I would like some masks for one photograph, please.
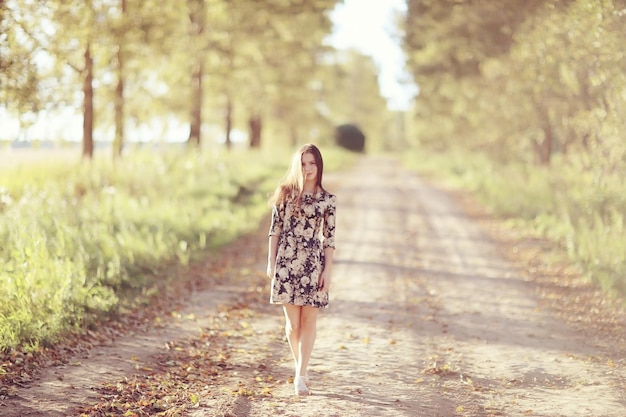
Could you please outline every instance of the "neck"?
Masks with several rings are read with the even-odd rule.
[[[303,185],[303,189],[302,192],[307,193],[313,193],[316,191],[317,185],[313,183],[306,183]]]

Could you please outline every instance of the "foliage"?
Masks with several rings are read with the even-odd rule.
[[[409,66],[420,87],[420,95],[416,101],[414,149],[445,151],[453,160],[441,164],[449,167],[498,214],[521,219],[525,225],[560,242],[567,251],[600,286],[626,292],[623,228],[625,211],[623,178],[626,173],[626,143],[624,137],[626,114],[626,56],[621,52],[626,41],[625,2],[617,0],[589,1],[528,0],[510,1],[504,9],[497,3],[418,0],[408,0],[404,44]]]
[[[368,106],[369,116],[364,118],[362,110],[357,116],[371,124],[384,125],[386,107],[378,89],[376,68],[369,59],[354,52],[352,60],[359,59],[368,65],[353,64],[348,78],[341,74],[343,65],[330,58],[336,53],[323,42],[332,29],[329,13],[338,2],[329,0],[311,2],[266,0],[229,2],[224,0],[155,1],[151,0],[21,2],[10,0],[3,3],[0,27],[6,27],[6,44],[0,46],[0,64],[13,63],[0,76],[0,81],[10,87],[2,91],[2,104],[12,116],[21,117],[25,128],[36,121],[41,107],[51,112],[70,109],[95,123],[93,129],[84,124],[83,141],[95,130],[95,139],[115,142],[114,155],[120,154],[124,142],[138,137],[123,139],[139,129],[149,130],[151,135],[140,139],[152,141],[171,140],[174,133],[180,141],[180,125],[189,124],[189,142],[198,145],[202,136],[222,128],[229,145],[231,131],[250,131],[250,145],[259,146],[261,130],[271,139],[269,145],[294,145],[303,141],[324,141],[336,125],[350,120],[334,120],[347,109]],[[333,86],[322,93],[322,86]],[[209,139],[216,140],[217,133],[213,133]]]
[[[626,94],[626,76],[623,71],[626,58],[620,51],[626,39],[624,6],[622,1],[510,1],[503,10],[497,3],[418,0],[410,0],[406,22],[405,48],[409,67],[420,87],[420,95],[415,104],[420,143],[440,147],[453,145],[485,150],[493,157],[502,160],[515,160],[548,165],[557,153],[576,160],[581,153],[590,157],[589,163],[611,170],[622,169],[626,155],[626,144],[620,134],[624,129]]]
[[[27,165],[11,170],[0,171],[4,185],[0,192],[0,295],[4,301],[0,309],[0,348],[27,343],[49,342],[62,331],[85,326],[99,316],[116,314],[138,293],[148,293],[164,278],[157,273],[168,263],[187,263],[195,256],[224,244],[257,226],[260,219],[267,214],[267,197],[286,168],[290,156],[283,152],[181,153],[169,150],[160,152],[138,151],[116,165],[107,159],[96,159],[92,163]],[[324,155],[330,170],[346,162],[343,153],[329,149]]]
[[[319,94],[322,99],[320,110],[332,124],[333,128],[346,124],[352,124],[357,125],[367,138],[367,149],[371,151],[388,150],[390,145],[389,125],[391,124],[391,115],[387,108],[386,103],[379,90],[378,81],[378,72],[374,60],[353,50],[350,50],[327,57],[337,63],[322,70],[327,74],[319,86]]]
[[[34,46],[30,39],[21,38],[12,28],[16,25],[15,16],[10,11],[4,0],[0,5],[0,103],[18,114],[40,110],[41,98],[37,90],[38,85],[37,64],[32,58],[30,51]],[[26,124],[33,121],[22,116],[20,122]],[[16,41],[19,37],[21,42]]]
[[[624,239],[626,216],[626,187],[619,176],[598,171],[585,171],[563,159],[555,159],[551,168],[530,167],[522,163],[500,164],[484,154],[467,152],[458,148],[444,153],[422,152],[406,153],[405,162],[411,167],[429,175],[446,178],[453,186],[469,190],[495,215],[508,220],[511,226],[522,228],[526,232],[555,241],[574,263],[578,264],[587,276],[605,290],[619,293],[622,297],[626,295],[626,243]]]

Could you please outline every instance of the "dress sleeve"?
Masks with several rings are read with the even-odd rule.
[[[323,233],[324,237],[323,246],[324,249],[329,248],[335,248],[335,225],[336,203],[336,195],[330,195],[329,202],[324,213],[324,218]]]
[[[279,205],[274,205],[272,210],[272,214],[271,223],[269,231],[269,236],[279,236],[283,228],[284,217],[285,213],[285,207],[283,203]]]

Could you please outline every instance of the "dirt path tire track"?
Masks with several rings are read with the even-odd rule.
[[[338,198],[338,246],[331,290],[331,307],[322,313],[310,370],[314,395],[294,398],[289,380],[292,366],[282,332],[283,322],[280,307],[267,305],[267,282],[263,279],[266,251],[266,224],[251,238],[243,253],[230,253],[232,277],[192,296],[178,318],[166,321],[161,328],[123,338],[113,346],[98,348],[77,367],[47,370],[33,387],[22,389],[0,409],[0,416],[69,416],[79,403],[97,401],[94,387],[132,375],[137,363],[148,366],[166,341],[192,338],[210,325],[221,304],[232,304],[253,293],[255,301],[245,303],[256,312],[246,319],[253,330],[225,341],[224,348],[230,351],[232,366],[218,386],[208,386],[198,408],[188,411],[189,416],[255,417],[266,416],[304,417],[335,416],[457,416],[626,417],[626,372],[624,368],[624,347],[602,344],[602,333],[579,333],[554,316],[535,294],[535,285],[524,280],[512,264],[503,258],[498,243],[489,238],[474,220],[465,215],[450,195],[430,186],[389,159],[364,157],[354,169],[327,178]],[[233,394],[238,387],[253,390],[262,385],[271,387],[271,396]]]
[[[428,283],[428,292],[437,298],[439,307],[436,316],[446,330],[438,334],[428,334],[426,338],[437,350],[450,352],[445,356],[453,375],[459,377],[454,387],[448,386],[451,391],[462,392],[464,384],[472,390],[472,400],[467,404],[459,403],[462,408],[477,414],[555,416],[626,416],[626,393],[624,389],[623,346],[608,351],[588,340],[588,334],[576,332],[557,319],[535,294],[533,286],[503,258],[498,243],[490,240],[477,224],[466,217],[447,193],[424,185],[416,176],[410,176],[407,186],[418,196],[422,209],[420,233],[418,237],[420,256]],[[620,370],[614,368],[616,360],[621,360]]]

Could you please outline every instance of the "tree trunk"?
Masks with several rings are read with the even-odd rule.
[[[232,126],[232,116],[233,108],[232,101],[230,95],[228,95],[227,98],[226,110],[226,114],[225,141],[226,149],[230,150],[232,146],[231,136]]]
[[[83,129],[83,145],[82,154],[83,158],[93,159],[94,150],[93,134],[94,118],[94,114],[93,103],[94,99],[93,82],[93,59],[90,50],[90,44],[87,44],[84,55],[85,63],[85,74],[83,90],[84,96]]]
[[[202,78],[203,66],[199,59],[196,63],[192,72],[192,100],[190,130],[188,141],[189,146],[200,147],[200,142],[202,118]]]
[[[191,77],[191,94],[190,129],[188,141],[188,145],[199,148],[201,139],[202,107],[203,89],[202,91],[203,71],[204,67],[203,60],[203,51],[201,49],[196,51],[194,57],[195,61],[193,65]],[[205,14],[206,6],[204,0],[188,0],[187,3],[189,10],[189,16],[190,26],[189,33],[191,42],[198,44],[202,43],[202,38],[205,27]]]
[[[544,139],[542,143],[541,161],[540,159],[541,164],[546,166],[550,165],[552,153],[553,141],[553,133],[552,129],[550,125],[545,125],[543,131],[544,129]]]
[[[539,165],[540,164],[546,166],[550,164],[554,138],[550,118],[546,109],[539,105],[538,109],[539,115],[538,113],[544,135],[543,139],[541,143],[536,143],[535,150]]]
[[[260,148],[261,142],[261,134],[262,124],[261,115],[255,114],[250,116],[249,121],[249,140],[250,140],[249,144],[250,148]]]
[[[123,151],[124,141],[124,71],[123,48],[123,40],[121,34],[118,38],[117,52],[116,56],[117,62],[117,83],[114,102],[115,110],[114,122],[115,126],[115,135],[113,145],[113,158],[116,159],[121,157]],[[120,6],[123,20],[125,18],[127,7],[127,0],[121,0],[121,4]]]
[[[124,144],[124,80],[123,69],[122,46],[118,44],[117,59],[117,83],[114,102],[115,110],[114,122],[115,124],[115,135],[113,145],[113,158],[116,159],[121,157]]]

